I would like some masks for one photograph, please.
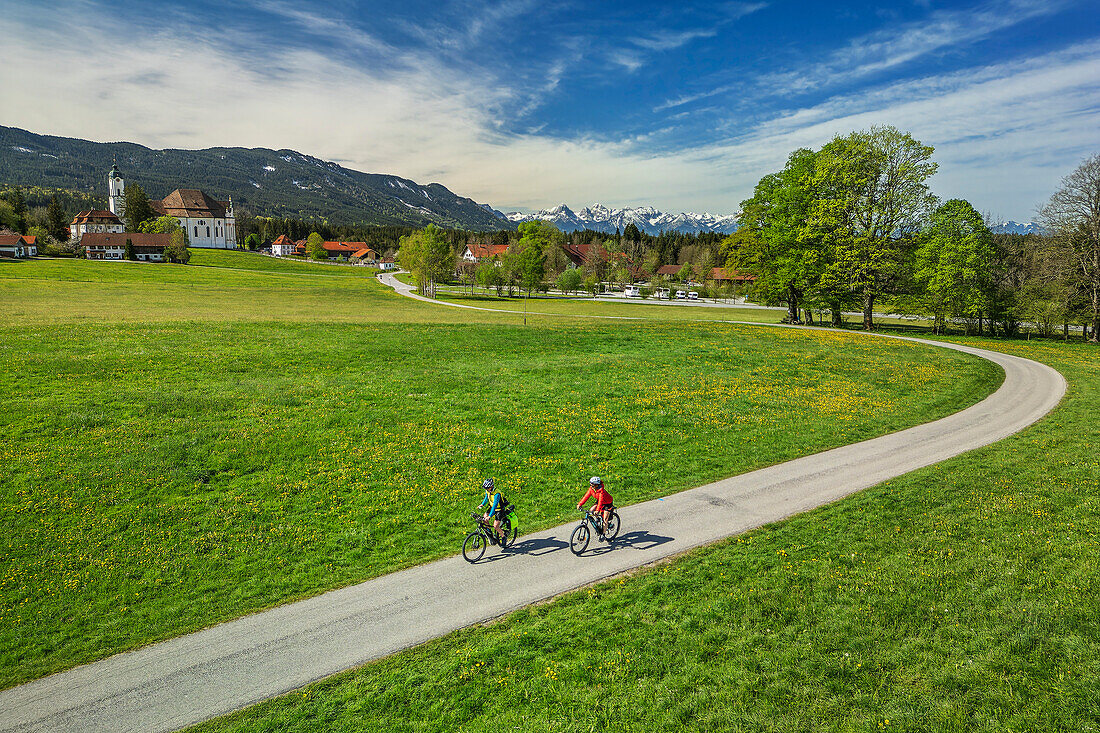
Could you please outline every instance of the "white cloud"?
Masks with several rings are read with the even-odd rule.
[[[1100,148],[1100,44],[1081,46],[1015,64],[992,66],[881,87],[778,115],[735,139],[677,152],[651,154],[644,137],[612,142],[590,139],[563,140],[536,133],[504,135],[493,112],[525,99],[518,92],[477,73],[405,57],[386,71],[352,65],[316,52],[280,46],[274,59],[181,33],[125,36],[110,18],[98,25],[76,14],[79,22],[12,29],[7,38],[9,53],[21,63],[0,65],[0,122],[40,132],[109,141],[129,140],[156,147],[256,146],[294,149],[367,171],[390,173],[425,183],[439,181],[458,193],[503,209],[535,209],[564,200],[578,206],[598,199],[612,205],[651,204],[665,210],[734,211],[762,175],[781,167],[790,149],[821,145],[833,135],[877,124],[893,124],[936,146],[941,171],[932,183],[940,195],[967,197],[978,209],[1025,220],[1081,157]]]

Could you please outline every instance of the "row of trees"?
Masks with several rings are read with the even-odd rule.
[[[1057,320],[1067,335],[1071,323],[1089,320],[1094,338],[1100,326],[1100,298],[1096,273],[1100,266],[1096,232],[1100,225],[1100,157],[1095,156],[1070,175],[1040,216],[1050,236],[994,235],[975,208],[960,198],[940,203],[927,184],[936,171],[932,149],[893,127],[877,127],[836,138],[818,150],[802,149],[792,152],[783,170],[762,178],[742,207],[741,228],[722,243],[727,267],[754,274],[757,298],[786,304],[792,321],[815,310],[829,313],[834,324],[840,324],[844,310],[862,309],[864,328],[873,329],[875,302],[888,295],[893,309],[933,316],[937,332],[956,321],[982,334],[986,323],[991,333],[1014,334],[1023,320],[1033,322],[1048,331]]]

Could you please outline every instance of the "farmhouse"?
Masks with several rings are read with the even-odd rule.
[[[380,268],[384,271],[395,270],[399,268],[393,257],[388,257],[380,260]]]
[[[98,210],[89,210],[79,212],[69,226],[71,240],[78,240],[86,233],[120,233],[124,231],[124,225],[122,219],[112,211]]]
[[[36,236],[12,234],[14,235],[0,235],[0,257],[7,258],[25,258],[37,255]]]
[[[121,260],[126,258],[126,242],[131,242],[135,259],[139,261],[164,261],[164,249],[168,245],[170,235],[166,233],[132,233],[91,233],[81,236],[80,243],[84,250],[86,259],[93,260]]]
[[[502,257],[508,248],[508,244],[485,244],[475,243],[466,245],[461,256],[461,260],[468,262],[481,262]]]
[[[685,265],[662,265],[657,270],[656,274],[659,276],[663,276],[671,278],[677,277],[684,266]]]
[[[276,238],[271,245],[271,254],[280,257],[289,256],[295,254],[297,244],[284,234]]]
[[[365,248],[357,251],[353,254],[351,259],[355,260],[363,264],[372,265],[378,265],[379,253],[371,248]]]
[[[356,253],[368,249],[365,242],[347,242],[325,241],[322,246],[328,255],[329,259],[338,259],[342,257],[346,260],[352,257]],[[307,240],[300,240],[296,245],[296,253],[303,256],[309,256]]]

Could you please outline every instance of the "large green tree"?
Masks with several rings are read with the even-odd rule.
[[[51,234],[63,242],[69,240],[71,233],[69,229],[64,210],[60,202],[58,195],[56,193],[51,195],[47,208],[47,227]]]
[[[934,150],[890,125],[835,138],[815,156],[814,202],[807,226],[807,236],[824,244],[832,254],[833,262],[828,265],[827,281],[835,285],[844,284],[862,298],[864,328],[873,330],[873,309],[877,298],[907,282],[916,235],[935,203],[926,181],[937,171],[937,164],[930,160]]]
[[[182,228],[178,227],[169,233],[169,242],[164,251],[164,256],[167,261],[183,264],[187,264],[191,257],[188,247],[188,239],[185,231]]]
[[[1041,211],[1040,218],[1058,245],[1066,254],[1066,258],[1074,263],[1077,279],[1081,287],[1088,295],[1092,341],[1100,341],[1100,154],[1094,154],[1061,181],[1061,185]]]
[[[183,232],[179,219],[169,216],[161,216],[154,219],[144,221],[138,231],[149,233],[171,233],[177,230]]]
[[[401,238],[397,258],[401,266],[411,272],[416,280],[420,294],[435,298],[436,284],[452,277],[455,271],[457,256],[446,239],[442,230],[432,223],[424,229]]]
[[[13,219],[11,228],[20,233],[26,233],[28,224],[27,219],[28,207],[21,187],[16,186],[8,190],[5,195],[7,201],[11,208]]]
[[[941,205],[932,215],[929,228],[922,237],[916,252],[916,280],[924,285],[924,300],[935,319],[934,330],[941,334],[949,317],[965,317],[968,323],[983,312],[989,271],[995,255],[992,234],[979,213],[965,200],[953,199]]]
[[[819,256],[814,252],[815,244],[821,239],[808,232],[807,223],[816,198],[814,185],[816,153],[807,149],[800,149],[791,153],[783,170],[763,177],[755,187],[753,197],[743,202],[739,230],[724,240],[722,245],[727,268],[751,274],[756,278],[754,285],[762,299],[773,302],[786,302],[788,309],[788,320],[797,322],[801,302],[806,291],[815,284],[820,276]]]
[[[126,187],[124,198],[127,224],[129,229],[133,231],[140,231],[140,227],[144,222],[157,218],[157,213],[152,207],[148,197],[143,189],[139,184],[133,183]]]
[[[308,235],[306,242],[306,249],[311,259],[320,261],[329,260],[328,252],[324,249],[324,238],[318,232],[313,232]]]
[[[504,260],[505,270],[521,288],[529,293],[542,283],[546,275],[547,252],[557,246],[555,240],[559,232],[551,223],[543,221],[533,221],[520,224],[519,229],[520,238],[509,247]]]

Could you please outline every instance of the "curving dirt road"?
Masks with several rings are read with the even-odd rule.
[[[583,557],[575,557],[566,546],[574,523],[523,536],[508,554],[491,547],[482,561],[471,566],[458,555],[279,607],[67,671],[0,692],[0,730],[167,731],[187,726],[286,692],[316,680],[623,571],[826,504],[883,481],[997,441],[1039,420],[1058,404],[1067,387],[1059,372],[1031,360],[963,346],[886,335],[985,357],[1005,369],[1005,381],[993,395],[966,410],[928,424],[708,484],[672,496],[621,508],[623,534],[611,547],[596,542]],[[397,289],[415,298],[404,285]]]

